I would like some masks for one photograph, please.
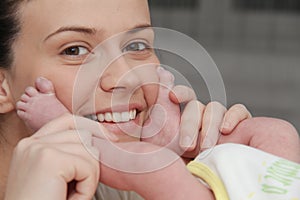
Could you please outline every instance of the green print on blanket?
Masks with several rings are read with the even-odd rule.
[[[300,180],[300,165],[286,160],[281,159],[275,162],[270,166],[267,169],[267,173],[264,177],[264,180],[268,182],[262,185],[262,191],[266,193],[276,194],[281,195],[287,194],[288,192],[289,186],[293,184],[294,181],[299,180]]]

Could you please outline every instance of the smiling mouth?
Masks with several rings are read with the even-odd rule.
[[[85,117],[95,121],[102,122],[110,122],[117,123],[128,122],[132,120],[136,119],[138,113],[137,109],[131,109],[133,110],[122,112],[107,112],[103,113],[86,115]]]

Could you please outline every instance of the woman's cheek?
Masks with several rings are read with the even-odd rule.
[[[68,110],[72,110],[72,106],[73,92],[74,88],[75,78],[72,76],[65,75],[65,76],[48,77],[49,80],[52,81],[53,85],[54,85],[55,93],[57,97],[61,102]]]
[[[9,86],[11,95],[11,98],[15,103],[20,100],[21,95],[24,94],[26,88],[34,85],[34,81],[27,77],[28,78],[26,78],[22,76],[18,76],[10,74],[7,77],[7,82]]]

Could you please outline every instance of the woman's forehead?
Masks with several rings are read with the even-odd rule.
[[[74,11],[79,14],[84,13],[87,15],[94,14],[95,12],[100,16],[108,16],[108,15],[112,16],[129,15],[127,14],[135,15],[135,17],[139,17],[138,13],[139,14],[149,15],[148,10],[148,0],[30,0],[22,2],[21,6],[24,10],[29,9],[33,9],[30,12],[34,11],[36,13],[47,11],[46,13],[49,17],[53,17],[63,11],[66,14],[73,14]],[[134,13],[130,13],[133,9]]]
[[[26,3],[22,8],[22,24],[31,30],[40,29],[39,31],[46,32],[43,34],[48,34],[63,27],[84,26],[107,32],[107,34],[111,34],[125,31],[133,27],[139,26],[141,24],[150,24],[150,19],[147,1],[145,0],[114,0],[110,1],[104,0],[36,0]]]

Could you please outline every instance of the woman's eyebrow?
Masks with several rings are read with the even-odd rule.
[[[132,28],[127,31],[127,34],[133,34],[140,31],[147,29],[152,29],[153,27],[149,24],[141,24],[139,25],[138,25]]]
[[[44,42],[50,38],[55,35],[63,32],[67,32],[69,31],[82,33],[90,35],[94,35],[98,32],[102,33],[102,30],[98,30],[94,28],[91,28],[79,26],[65,26],[67,27],[62,27],[57,30],[54,32],[48,35],[44,40]],[[149,24],[139,24],[141,25],[134,26],[134,27],[129,29],[126,33],[131,34],[133,34],[137,32],[141,31],[145,29],[151,28],[153,27]]]
[[[94,35],[98,32],[102,32],[100,31],[95,30],[97,29],[84,27],[78,26],[68,26],[66,27],[62,27],[57,30],[54,32],[48,35],[44,40],[44,42],[50,38],[51,37],[55,35],[63,32],[67,32],[69,31],[82,33],[90,35]]]

